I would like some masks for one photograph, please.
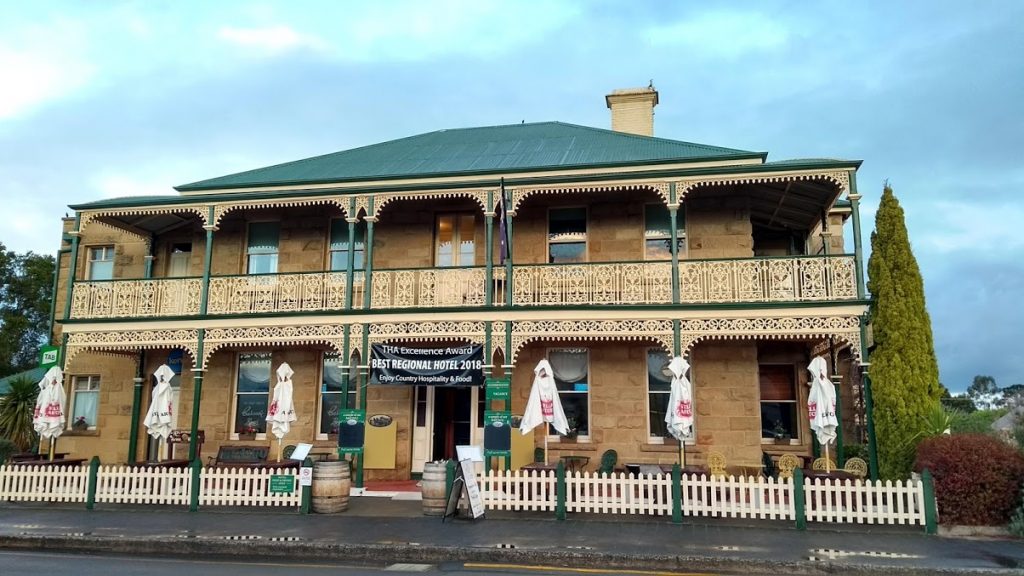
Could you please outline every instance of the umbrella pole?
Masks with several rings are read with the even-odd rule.
[[[831,471],[830,467],[830,463],[828,447],[828,443],[827,442],[823,444],[825,453],[825,465],[826,473],[830,473]]]
[[[684,444],[682,438],[678,439],[679,443],[679,456],[680,468],[685,467],[685,449]]]
[[[278,440],[278,447],[277,462],[281,462],[282,458],[282,444],[283,438],[279,437]]]
[[[48,459],[53,462],[55,455],[55,451],[56,437],[51,437],[49,444],[49,450]]]
[[[544,455],[545,465],[549,464],[548,463],[548,438],[547,431],[545,431],[544,438]]]

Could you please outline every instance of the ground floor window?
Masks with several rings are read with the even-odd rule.
[[[352,408],[356,407],[358,384],[357,377],[358,373],[357,368],[354,364],[348,368],[348,398],[347,407],[345,402],[344,379],[346,370],[340,357],[335,353],[327,353],[323,355],[319,434],[338,434],[339,413],[344,407]]]
[[[761,364],[759,368],[760,394],[760,405],[762,438],[780,440],[798,439],[799,435],[796,382],[796,367],[791,364]]]
[[[92,430],[96,429],[98,418],[98,411],[100,380],[99,375],[91,375],[87,376],[75,376],[73,380],[71,405],[72,405],[70,425],[72,429],[87,430]]]
[[[240,354],[238,358],[234,431],[238,434],[265,433],[271,375],[271,353],[255,353],[253,354]]]
[[[548,360],[551,365],[560,400],[569,424],[569,436],[589,436],[589,350],[584,348],[549,349]],[[548,433],[557,434],[552,427]]]

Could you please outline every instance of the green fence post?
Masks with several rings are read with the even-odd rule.
[[[922,474],[925,521],[925,530],[927,534],[936,534],[937,530],[937,506],[935,497],[933,477],[928,469],[924,469]]]
[[[796,520],[796,528],[799,530],[806,530],[805,492],[804,491],[804,477],[802,469],[798,467],[793,470],[793,475],[792,479],[794,486],[793,494]]]
[[[100,461],[97,455],[90,460],[87,485],[87,495],[86,508],[89,510],[93,510],[95,505],[95,497],[97,488],[98,472]]]
[[[202,465],[198,457],[191,464],[192,473],[191,484],[190,506],[189,509],[192,513],[198,511],[200,495],[201,479]]]
[[[446,464],[445,498],[446,504],[450,498],[453,487],[455,475],[455,460],[448,460]]]
[[[681,466],[677,463],[673,465],[672,474],[672,498],[673,504],[672,521],[677,524],[682,522],[682,502],[681,479]]]
[[[307,485],[300,486],[301,492],[300,514],[309,514],[311,507],[311,486]],[[312,467],[313,463],[310,457],[307,456],[303,461],[301,467]]]
[[[565,470],[564,463],[560,461],[557,465],[556,472],[556,519],[561,521],[566,519],[566,491]]]

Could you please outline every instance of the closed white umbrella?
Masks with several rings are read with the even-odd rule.
[[[835,408],[836,391],[827,374],[827,361],[822,357],[815,357],[807,368],[811,374],[810,391],[808,397],[808,413],[811,427],[825,451],[826,465],[826,472],[830,471],[828,451],[828,444],[837,437],[838,422],[836,417]]]
[[[149,435],[160,441],[158,451],[157,460],[161,460],[165,441],[171,434],[173,422],[173,392],[171,386],[171,380],[174,375],[173,370],[165,364],[160,366],[153,375],[157,382],[152,394],[150,406],[143,424],[147,427]]]
[[[66,396],[63,386],[63,373],[59,367],[55,366],[49,369],[39,383],[39,392],[34,410],[33,421],[34,430],[43,438],[50,438],[50,459],[53,459],[56,438],[62,434],[66,422],[65,411]]]
[[[526,408],[521,422],[520,429],[522,436],[530,433],[536,426],[546,423],[552,425],[559,434],[564,434],[568,432],[569,426],[563,410],[555,383],[551,366],[547,360],[543,358],[534,369],[535,376]],[[544,433],[545,443],[545,463],[547,463],[548,444],[546,429]]]
[[[278,438],[279,447],[278,456],[278,462],[281,462],[281,446],[283,437],[289,433],[291,422],[296,420],[293,402],[293,389],[292,378],[294,372],[287,363],[282,363],[277,370],[278,381],[274,389],[273,397],[266,420],[271,423],[271,433]]]
[[[691,434],[693,420],[692,387],[685,375],[690,365],[681,357],[677,356],[670,361],[668,368],[672,375],[669,399],[665,420],[669,434],[678,440],[680,444],[680,465],[685,467],[684,439]]]

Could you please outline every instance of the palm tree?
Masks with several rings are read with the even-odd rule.
[[[0,396],[0,438],[6,438],[10,440],[22,451],[28,451],[37,444],[38,439],[33,427],[33,415],[39,390],[37,384],[25,378],[20,378],[9,382],[10,388],[7,394]]]

